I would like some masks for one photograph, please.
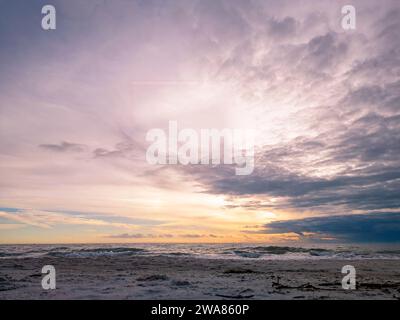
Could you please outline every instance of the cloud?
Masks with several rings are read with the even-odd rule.
[[[107,236],[107,238],[116,239],[140,239],[147,238],[145,239],[154,238],[171,238],[175,236],[171,234],[144,234],[140,233],[132,234],[125,233],[123,234],[119,234],[111,235]]]
[[[244,203],[240,201],[242,208],[260,209],[269,208],[306,210],[307,209],[317,209],[321,212],[330,212],[341,209],[359,210],[394,209],[400,206],[399,180],[400,176],[400,169],[396,166],[370,166],[363,169],[345,169],[342,174],[337,174],[330,177],[323,177],[309,176],[292,172],[287,168],[277,165],[263,164],[263,169],[257,168],[251,176],[235,176],[232,168],[218,169],[218,168],[190,171],[190,174],[206,188],[205,192],[223,195],[229,195],[233,201],[232,207],[236,206],[234,199],[242,200],[247,197],[255,197],[259,199]],[[278,199],[272,203],[265,201],[272,197]]]
[[[284,38],[286,37],[295,35],[299,22],[297,21],[292,17],[285,17],[285,18],[281,20],[271,19],[269,22],[269,34],[278,39]]]
[[[0,218],[5,219],[8,221],[15,221],[21,224],[46,229],[50,229],[62,225],[85,225],[105,227],[113,227],[127,229],[134,229],[139,224],[154,224],[155,222],[151,220],[141,219],[138,220],[115,216],[114,218],[110,215],[99,215],[87,213],[50,211],[30,209],[26,209],[4,210],[0,208]]]
[[[64,141],[59,144],[43,144],[39,145],[40,148],[51,151],[58,152],[82,152],[87,151],[88,147],[86,145],[74,143],[66,142]]]
[[[139,143],[138,141],[134,141],[132,138],[125,134],[123,134],[124,140],[119,142],[115,145],[114,149],[110,150],[105,148],[96,148],[93,152],[93,156],[96,158],[108,158],[106,157],[115,158],[129,158],[131,161],[139,157],[143,158],[143,154],[145,153],[144,143]]]
[[[180,235],[180,237],[187,238],[200,238],[209,237],[213,238],[217,238],[221,237],[214,234],[182,234],[184,235]]]
[[[205,235],[195,234],[186,234],[182,235],[182,237],[187,238],[200,238],[204,236]]]
[[[184,170],[202,184],[207,192],[235,197],[279,197],[279,201],[266,206],[253,202],[252,208],[288,208],[301,210],[314,209],[322,213],[345,209],[355,210],[395,209],[400,207],[399,192],[400,156],[400,94],[398,77],[392,76],[400,71],[400,62],[395,54],[390,57],[391,65],[387,66],[387,51],[380,49],[385,46],[390,51],[399,52],[400,42],[396,36],[396,28],[391,28],[398,14],[385,12],[391,18],[386,21],[380,16],[371,20],[377,31],[365,34],[357,33],[352,36],[342,32],[329,31],[316,35],[310,34],[308,41],[286,45],[278,45],[267,53],[274,58],[259,59],[258,70],[271,70],[269,78],[257,73],[245,86],[260,95],[260,103],[274,120],[274,104],[279,105],[281,96],[291,97],[297,86],[303,87],[303,91],[291,100],[285,100],[281,110],[288,103],[293,111],[288,109],[284,119],[275,127],[273,121],[267,123],[265,131],[258,136],[259,147],[256,153],[256,168],[251,176],[238,177],[233,175],[231,168],[224,166],[213,168],[185,168]],[[369,55],[357,54],[370,40],[374,46]],[[235,66],[241,70],[252,71],[255,67],[251,59],[247,59],[248,65]],[[275,143],[262,143],[263,134],[271,136],[280,141]],[[296,109],[295,105],[303,98],[305,104],[316,104]],[[260,83],[264,83],[269,88],[265,92],[259,91]],[[396,40],[391,42],[379,36],[382,29],[386,37]],[[268,96],[275,97],[268,106]],[[278,67],[270,66],[273,60]],[[325,95],[323,99],[315,95]],[[280,54],[274,55],[276,49]],[[287,88],[284,92],[279,88]],[[232,208],[237,207],[233,202]]]
[[[178,237],[179,238],[201,238],[205,237],[218,238],[219,236],[212,234],[185,234],[181,235],[163,234],[145,234],[139,233],[131,234],[126,233],[122,234],[118,234],[106,236],[109,238],[116,239],[135,239],[150,238],[157,239]]]
[[[336,241],[357,242],[400,242],[400,213],[368,213],[370,214],[346,215],[337,215],[325,217],[316,217],[283,221],[275,221],[264,225],[264,229],[260,233],[270,234],[291,233],[295,233],[302,235],[309,233],[316,234],[315,237],[333,237]]]
[[[148,226],[155,226],[163,224],[167,222],[165,220],[161,220],[142,218],[136,218],[129,215],[122,216],[120,215],[109,213],[82,212],[78,211],[57,211],[47,211],[52,212],[63,214],[74,217],[89,218],[103,221],[108,222],[115,222],[125,224],[135,225]],[[0,210],[1,212],[1,207]]]
[[[334,27],[332,17],[318,15],[318,9],[291,7],[305,10],[308,14],[295,14],[277,10],[271,11],[266,36],[259,39],[257,18],[247,25],[247,36],[239,40],[220,70],[220,74],[236,78],[243,84],[242,90],[251,97],[248,112],[253,112],[258,107],[259,126],[266,128],[258,136],[255,169],[251,176],[235,177],[230,166],[218,166],[211,168],[188,167],[179,169],[190,176],[204,187],[206,193],[229,196],[232,201],[226,208],[262,209],[266,208],[291,209],[299,211],[314,210],[323,214],[343,210],[369,211],[399,208],[400,148],[400,94],[398,78],[400,41],[396,31],[400,12],[393,7],[394,2],[388,1],[387,6],[381,13],[369,17],[368,23],[356,32],[350,34]],[[270,44],[268,35],[281,34],[281,41]],[[374,12],[374,2],[363,2],[366,12]],[[252,202],[243,205],[242,198],[253,198]],[[319,27],[315,28],[309,19],[317,19]],[[273,204],[264,201],[271,197],[278,199]],[[263,143],[264,134],[268,139],[268,143]],[[243,15],[255,14],[250,10]],[[284,114],[280,122],[280,112]],[[296,39],[290,38],[295,33]]]
[[[18,229],[26,227],[25,226],[24,224],[17,224],[7,223],[9,224],[0,223],[0,230],[13,230]]]

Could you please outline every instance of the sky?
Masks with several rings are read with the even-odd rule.
[[[67,0],[0,0],[0,243],[169,242],[346,242],[400,242],[400,2],[396,0],[329,1],[305,0],[282,1],[254,0]],[[146,133],[153,128],[167,128],[169,121],[177,121],[179,128],[251,129],[255,130],[255,169],[250,175],[235,175],[234,165],[151,165],[146,160]],[[43,30],[41,9],[46,3],[56,7],[56,30]],[[356,8],[356,30],[343,30],[341,7],[349,3]]]

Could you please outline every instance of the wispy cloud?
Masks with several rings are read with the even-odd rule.
[[[19,224],[7,223],[9,224],[0,223],[0,230],[13,230],[17,229],[24,228],[25,225],[23,224]]]
[[[70,212],[49,211],[29,209],[17,209],[14,211],[4,210],[0,210],[0,218],[6,219],[10,221],[15,221],[23,224],[47,229],[55,227],[59,225],[81,225],[100,226],[104,226],[128,229],[135,229],[140,225],[142,226],[146,224],[159,224],[162,222],[156,222],[153,220],[147,220],[143,219],[137,220],[126,217],[121,217],[109,215],[100,215],[84,213]],[[119,219],[122,222],[118,222]]]
[[[148,234],[136,233],[132,234],[124,233],[122,234],[108,235],[107,238],[116,239],[158,239],[179,238],[189,238],[193,239],[200,238],[219,238],[220,236],[213,234],[159,234]]]
[[[59,144],[43,144],[39,145],[40,148],[56,152],[83,152],[87,150],[87,146],[85,145],[67,142],[64,141]]]
[[[173,238],[174,236],[175,235],[167,234],[144,234],[140,233],[130,234],[125,233],[123,234],[119,234],[111,235],[107,236],[107,238],[116,239],[153,239],[157,238],[160,239],[169,238]]]

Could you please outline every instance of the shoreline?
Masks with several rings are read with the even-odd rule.
[[[313,260],[265,260],[243,259],[238,260],[218,259],[205,259],[189,257],[147,256],[108,256],[80,258],[50,257],[11,259],[0,260],[0,299],[137,299],[164,300],[181,299],[185,300],[246,299],[268,300],[273,299],[400,299],[400,260],[335,260],[331,259]],[[341,281],[344,276],[341,272],[343,265],[353,265],[357,270],[356,280],[357,286],[355,290],[344,290],[341,285]],[[44,265],[51,265],[55,266],[57,288],[53,290],[44,290],[41,286],[42,275],[41,270]]]

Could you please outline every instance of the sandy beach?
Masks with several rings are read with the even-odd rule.
[[[77,258],[49,257],[0,260],[0,299],[400,299],[400,260],[381,260],[377,259],[353,260],[294,260],[288,261],[207,259],[179,256],[175,257],[161,256],[130,256]],[[341,284],[341,268],[349,263],[357,269],[357,290],[343,290]],[[40,270],[45,265],[54,265],[57,273],[57,289],[48,291],[41,288],[42,275]]]

